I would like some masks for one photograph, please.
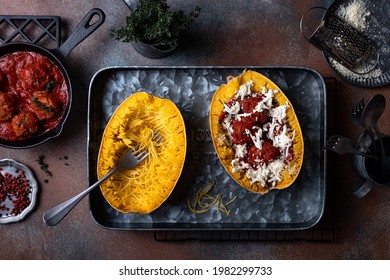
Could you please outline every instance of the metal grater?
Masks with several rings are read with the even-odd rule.
[[[316,7],[312,9],[320,8],[326,10],[318,27],[308,39],[310,43],[321,49],[324,53],[355,73],[362,74],[368,73],[374,69],[378,63],[379,59],[378,49],[375,43],[366,37],[357,30],[332,13],[325,9],[320,7]]]

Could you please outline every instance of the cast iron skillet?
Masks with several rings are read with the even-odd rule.
[[[22,42],[5,44],[0,47],[0,57],[16,52],[24,51],[37,53],[42,55],[49,59],[54,65],[58,67],[64,78],[68,88],[68,103],[63,114],[61,121],[52,129],[41,134],[22,141],[7,141],[0,138],[0,146],[11,148],[30,148],[41,144],[52,138],[57,137],[62,132],[63,126],[68,116],[70,110],[72,99],[72,88],[70,79],[66,69],[62,63],[70,52],[70,51],[102,25],[105,19],[105,15],[103,11],[97,8],[96,8],[89,11],[63,45],[56,49],[49,50],[34,44]]]

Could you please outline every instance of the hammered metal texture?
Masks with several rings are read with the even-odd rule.
[[[150,214],[144,215],[119,213],[108,205],[98,189],[90,195],[91,214],[97,223],[107,228],[118,229],[225,229],[243,228],[292,230],[310,228],[320,220],[324,209],[326,183],[325,156],[323,149],[326,127],[326,93],[324,81],[317,73],[305,68],[292,68],[252,67],[252,69],[265,75],[275,82],[292,102],[303,131],[305,146],[305,154],[301,173],[293,186],[284,190],[274,190],[265,195],[254,194],[244,189],[232,180],[219,161],[211,140],[209,128],[209,105],[215,91],[221,84],[226,83],[226,77],[239,75],[246,68],[222,67],[110,67],[97,72],[91,81],[89,96],[89,136],[88,151],[90,184],[96,180],[96,161],[102,134],[105,126],[112,114],[125,98],[138,91],[144,91],[173,101],[181,110],[186,124],[188,147],[186,162],[182,175],[172,194],[162,206]],[[230,216],[213,208],[202,214],[194,214],[187,208],[187,200],[199,189],[213,180],[215,184],[212,194],[222,194],[222,198],[225,203],[237,195],[236,200],[228,206],[231,212]]]

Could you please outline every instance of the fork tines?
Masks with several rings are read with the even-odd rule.
[[[361,97],[353,107],[353,112],[352,110],[353,115],[356,115],[362,111],[365,105],[364,98],[363,96],[362,99]]]
[[[326,143],[326,148],[335,148],[335,147],[340,139],[341,139],[340,136],[336,135],[329,137],[328,141]]]
[[[159,130],[156,130],[154,133],[153,138],[152,136],[152,141],[154,141],[159,144],[163,143],[165,141],[165,137],[163,136]]]
[[[148,154],[147,150],[140,150],[133,153],[133,154],[137,159],[138,161],[142,161],[148,157],[149,156],[149,152]]]

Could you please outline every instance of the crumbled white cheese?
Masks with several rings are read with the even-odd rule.
[[[232,123],[232,119],[231,115],[229,115],[225,117],[222,123],[223,126],[227,131],[229,135],[232,133],[233,133],[233,129],[231,123]]]
[[[250,168],[250,166],[249,164],[242,161],[238,158],[234,158],[236,159],[233,159],[231,163],[232,165],[232,171],[233,173],[237,172],[241,170],[245,170]]]
[[[237,114],[240,110],[240,103],[237,101],[233,103],[231,107],[228,107],[225,103],[224,106],[224,112],[227,112],[229,114]]]
[[[274,118],[280,123],[284,123],[287,115],[286,113],[287,111],[290,107],[286,101],[286,104],[284,105],[279,106],[271,109],[269,113],[269,115],[273,118]]]
[[[240,86],[239,90],[237,91],[236,96],[238,98],[244,99],[247,96],[251,95],[252,91],[251,90],[253,83],[253,81],[250,81]]]
[[[286,157],[288,156],[289,150],[289,149],[292,145],[293,140],[295,136],[295,129],[292,134],[293,134],[291,138],[288,134],[288,132],[286,126],[284,126],[282,132],[273,139],[273,145],[276,147],[280,148],[283,152],[283,156]]]
[[[263,87],[261,91],[262,98],[251,113],[239,113],[241,108],[239,101],[249,96],[255,97],[257,94],[252,91],[253,81],[249,81],[240,87],[233,97],[237,99],[230,107],[224,104],[224,110],[227,114],[223,121],[222,125],[226,128],[228,137],[232,138],[233,129],[232,124],[233,120],[239,120],[243,117],[251,116],[254,113],[268,110],[268,117],[271,121],[266,123],[261,127],[255,126],[250,129],[246,129],[244,133],[249,135],[257,149],[262,149],[262,147],[265,136],[273,142],[273,146],[279,148],[281,152],[281,158],[272,161],[267,165],[258,159],[254,161],[259,163],[256,170],[252,168],[250,164],[246,163],[242,159],[248,155],[248,151],[246,145],[234,145],[235,157],[232,161],[232,172],[246,171],[246,175],[252,184],[258,182],[265,186],[270,185],[274,186],[281,181],[282,171],[288,167],[284,161],[288,154],[296,132],[294,130],[290,138],[289,129],[285,123],[287,111],[290,107],[287,102],[283,105],[277,107],[273,107],[274,95],[280,91],[270,89]]]
[[[263,88],[262,93],[264,94],[264,98],[257,104],[254,110],[254,112],[261,112],[265,109],[269,109],[268,110],[272,108],[272,103],[274,95],[274,93],[270,88],[268,91]]]
[[[235,151],[235,156],[238,158],[244,158],[246,156],[247,152],[246,146],[244,145],[234,145]]]
[[[281,176],[282,172],[285,168],[285,164],[282,160],[278,159],[271,162],[267,165],[264,164],[260,166],[257,170],[252,169],[248,169],[246,173],[246,175],[250,180],[251,184],[256,183],[254,182],[259,182],[263,185],[267,185],[270,184],[274,186],[279,182],[280,182],[282,178]]]
[[[250,113],[241,113],[243,114],[238,114],[237,113],[236,118],[240,121],[242,117],[245,117],[253,115]]]
[[[253,142],[256,147],[256,148],[261,149],[262,149],[262,148],[263,139],[262,141],[263,136],[263,130],[260,128],[259,127],[255,133],[255,135],[252,135],[249,131],[249,134]]]
[[[266,130],[267,132],[267,134],[266,135],[268,139],[272,140],[274,139],[274,135],[275,131],[277,131],[280,126],[281,125],[277,123],[273,117],[271,120],[271,122],[264,124],[263,128],[265,132]]]
[[[261,165],[257,170],[250,168],[247,170],[246,175],[250,181],[251,184],[258,182],[259,182],[264,186],[268,185],[267,184],[267,181],[270,174],[270,169],[262,167]]]

